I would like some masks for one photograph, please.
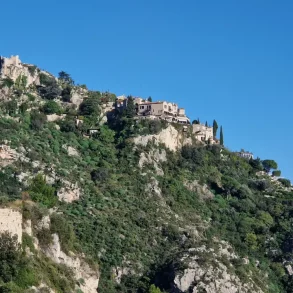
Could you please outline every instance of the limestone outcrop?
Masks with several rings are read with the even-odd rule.
[[[189,249],[189,252],[180,261],[185,264],[185,269],[180,272],[174,272],[175,277],[172,286],[172,293],[191,292],[195,293],[199,292],[214,293],[236,293],[240,292],[245,293],[251,292],[256,293],[263,293],[263,291],[255,284],[251,278],[249,283],[243,283],[235,273],[234,274],[233,266],[229,261],[238,257],[232,252],[230,252],[231,248],[229,246],[227,250],[226,244],[222,240],[219,244],[217,251],[214,249],[209,249],[205,246],[202,246],[195,249]]]
[[[157,145],[161,143],[166,145],[166,147],[173,151],[177,150],[183,146],[189,144],[193,143],[192,142],[191,138],[186,137],[183,133],[181,133],[175,128],[171,125],[168,126],[168,127],[162,130],[159,134],[153,135],[148,135],[136,137],[134,138],[134,142],[135,144],[139,144],[145,146],[149,143],[147,142],[153,142]]]
[[[49,247],[44,250],[45,254],[55,262],[59,264],[63,264],[72,269],[75,275],[75,280],[83,279],[79,286],[83,293],[96,293],[98,288],[99,280],[99,273],[91,268],[82,258],[72,253],[70,256],[64,253],[61,249],[59,238],[57,234],[52,234],[53,242]]]
[[[49,122],[53,122],[61,120],[63,120],[66,116],[65,114],[61,115],[53,114],[49,114],[51,115],[46,115],[48,123]]]
[[[4,167],[13,163],[19,156],[19,155],[16,150],[12,149],[9,145],[3,144],[1,145],[0,146],[0,166],[3,167]]]
[[[79,199],[81,194],[81,190],[77,184],[78,183],[73,184],[68,181],[63,180],[63,182],[64,186],[58,191],[57,195],[60,201],[64,201],[65,202],[70,203]]]
[[[165,162],[167,161],[166,152],[163,148],[163,150],[161,150],[156,149],[151,151],[148,153],[144,153],[146,152],[141,153],[139,161],[139,166],[143,171],[143,167],[145,164],[149,164],[153,165],[154,168],[157,175],[163,176],[165,174],[164,173],[160,165],[161,162]]]
[[[202,185],[201,186],[197,180],[195,180],[191,182],[185,181],[184,183],[185,187],[189,190],[195,192],[199,195],[200,198],[205,199],[210,199],[214,198],[214,195],[210,190],[206,184]]]

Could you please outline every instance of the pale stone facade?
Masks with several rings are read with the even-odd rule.
[[[177,104],[165,101],[151,102],[148,101],[139,97],[134,97],[133,100],[136,107],[136,111],[137,117],[143,117],[149,119],[162,119],[171,122],[186,124],[190,124],[190,120],[185,113],[185,109],[179,108]],[[126,108],[128,103],[128,98],[124,95],[118,96],[116,100],[115,105],[116,110],[120,111]]]
[[[252,153],[250,152],[246,152],[248,151],[241,150],[240,152],[236,152],[236,156],[237,154],[238,156],[243,158],[246,159],[251,160],[249,159],[254,159],[254,157]]]
[[[185,109],[181,108],[179,109],[177,104],[164,101],[160,102],[146,102],[136,103],[137,115],[140,116],[146,116],[151,117],[149,118],[155,117],[166,120],[169,122],[171,122],[189,124],[190,122],[189,118],[187,117],[185,113]]]
[[[214,141],[213,138],[213,127],[208,127],[202,124],[194,124],[192,125],[193,129],[193,133],[196,139],[200,141],[207,142],[205,141],[210,141],[211,143]]]
[[[21,212],[8,208],[1,208],[0,211],[0,233],[7,232],[11,233],[12,236],[17,235],[18,238],[18,242],[21,243],[22,239],[22,216]]]

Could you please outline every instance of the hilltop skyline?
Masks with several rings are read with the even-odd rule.
[[[15,21],[11,22],[9,13],[3,14],[3,23],[10,23],[9,28],[2,32],[1,55],[7,56],[19,54],[23,62],[36,64],[40,67],[55,74],[62,70],[69,72],[77,83],[86,84],[92,89],[104,91],[108,90],[118,95],[122,94],[146,97],[151,96],[154,100],[165,99],[176,102],[184,107],[191,120],[199,118],[203,123],[207,120],[211,124],[214,118],[223,127],[226,146],[232,150],[245,149],[264,159],[275,159],[279,164],[283,176],[293,179],[293,159],[291,155],[290,119],[292,102],[292,68],[293,68],[291,35],[293,23],[290,13],[293,8],[293,3],[286,1],[280,3],[247,1],[241,4],[226,0],[221,2],[213,1],[208,3],[189,1],[180,4],[176,1],[169,1],[167,5],[157,1],[139,2],[129,1],[110,1],[103,3],[88,1],[82,5],[78,2],[73,3],[53,1],[50,6],[40,7],[38,2],[33,0],[26,4],[18,0],[12,4],[2,3],[3,11],[13,10]],[[27,17],[33,13],[33,18]]]

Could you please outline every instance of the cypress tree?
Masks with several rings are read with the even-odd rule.
[[[127,99],[127,106],[124,110],[123,115],[124,116],[128,118],[134,118],[134,117],[136,113],[135,105],[134,104],[134,100],[132,96],[128,96]]]
[[[206,120],[205,126],[208,127],[208,122]]]
[[[224,145],[224,139],[222,126],[221,125],[220,132],[220,145]]]
[[[216,137],[218,128],[218,125],[216,120],[213,120],[213,136]]]

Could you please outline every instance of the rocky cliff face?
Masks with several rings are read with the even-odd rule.
[[[59,264],[63,264],[72,269],[75,275],[75,280],[83,280],[79,286],[83,293],[96,293],[98,288],[99,280],[99,276],[98,272],[94,271],[82,258],[72,253],[70,256],[66,254],[62,251],[58,235],[53,233],[53,242],[49,247],[44,250],[45,254],[55,262]]]
[[[189,138],[182,132],[180,132],[175,128],[171,125],[170,124],[167,128],[162,130],[159,134],[153,135],[149,135],[141,136],[134,138],[134,142],[135,144],[139,144],[145,146],[149,143],[147,142],[153,142],[157,145],[161,143],[166,145],[166,147],[173,151],[177,150],[183,146],[189,144],[193,143],[192,142],[191,138]]]
[[[55,263],[64,265],[73,271],[74,277],[78,284],[76,289],[80,289],[84,293],[96,293],[99,282],[99,272],[89,266],[89,264],[84,260],[84,256],[75,254],[71,252],[67,254],[62,251],[58,234],[52,234],[52,241],[48,246],[44,247],[39,245],[39,241],[37,237],[39,231],[43,230],[50,234],[50,215],[43,217],[35,227],[30,219],[23,220],[22,213],[18,210],[10,208],[0,208],[0,233],[5,231],[18,236],[18,241],[21,243],[23,233],[33,238],[34,246],[35,251],[28,251],[30,257],[37,257],[39,253],[43,253]],[[39,287],[32,287],[33,292],[42,292],[41,288],[47,288],[51,293],[56,292],[46,286],[48,285],[42,283]]]
[[[219,242],[217,246],[217,251],[214,249],[207,249],[204,245],[195,249],[189,249],[188,253],[180,260],[184,264],[185,268],[182,272],[174,271],[174,280],[172,284],[172,292],[176,293],[189,292],[195,293],[199,292],[214,293],[214,292],[221,293],[236,293],[240,292],[245,293],[253,292],[258,293],[263,293],[263,291],[250,278],[249,283],[242,282],[236,274],[235,276],[235,268],[230,261],[234,260],[239,258],[231,251],[231,247],[224,242]]]

